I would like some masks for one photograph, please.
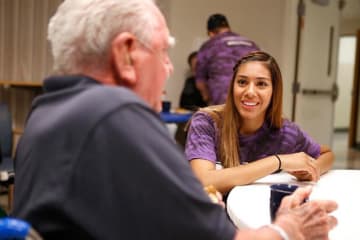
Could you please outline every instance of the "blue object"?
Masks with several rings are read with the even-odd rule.
[[[160,117],[164,122],[169,123],[184,123],[188,121],[191,118],[192,114],[193,113],[177,113],[165,112],[161,112],[160,115]]]
[[[270,187],[270,214],[272,222],[275,219],[276,213],[281,204],[282,199],[287,196],[292,194],[298,187],[298,185],[291,184],[287,183],[281,183],[277,184],[272,184]]]
[[[162,112],[168,112],[166,113],[170,112],[171,106],[171,102],[169,101],[162,101]]]
[[[31,226],[26,222],[18,219],[12,218],[4,218],[0,219],[0,238],[1,240],[8,239],[25,239],[28,235],[31,228]]]

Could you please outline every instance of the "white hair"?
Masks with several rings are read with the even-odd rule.
[[[122,32],[129,32],[134,34],[142,43],[150,45],[151,39],[154,33],[157,21],[152,11],[148,10],[151,4],[155,5],[154,0],[65,0],[58,8],[55,14],[50,20],[48,28],[48,39],[51,44],[54,61],[54,71],[58,74],[77,74],[82,73],[83,69],[89,67],[95,67],[101,69],[107,66],[109,48],[114,37]]]

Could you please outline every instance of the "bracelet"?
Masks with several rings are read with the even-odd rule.
[[[285,231],[284,229],[277,225],[273,224],[270,224],[266,226],[275,231],[281,236],[282,240],[290,240],[289,236],[288,235]]]
[[[281,166],[282,165],[281,162],[282,164],[280,157],[276,154],[274,156],[278,159],[279,163],[278,170],[277,171],[283,170],[281,168]]]

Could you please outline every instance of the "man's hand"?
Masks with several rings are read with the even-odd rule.
[[[221,193],[218,191],[217,191],[215,187],[211,185],[204,187],[204,190],[208,195],[212,202],[220,205],[225,208],[225,203],[223,202],[223,198]]]
[[[275,223],[285,230],[291,239],[301,240],[328,239],[328,234],[331,229],[335,227],[337,223],[337,219],[329,214],[330,213],[337,209],[337,203],[329,200],[314,200],[303,203],[309,196],[312,190],[311,187],[297,189],[292,195],[284,198],[278,211]]]

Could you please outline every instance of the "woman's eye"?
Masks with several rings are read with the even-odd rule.
[[[247,81],[244,79],[239,79],[238,78],[237,83],[241,86],[245,85]]]
[[[260,83],[259,81],[257,85],[260,87],[264,87],[268,86],[268,83],[264,81],[260,81]]]

